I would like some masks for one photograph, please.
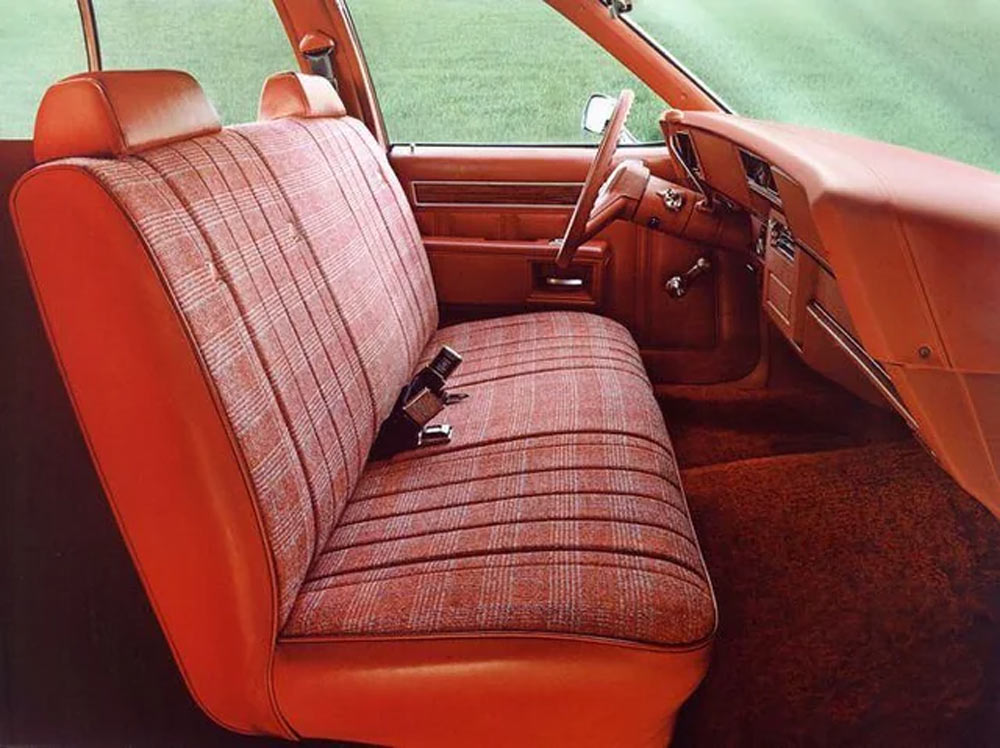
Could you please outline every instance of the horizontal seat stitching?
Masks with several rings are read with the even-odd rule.
[[[426,531],[403,535],[389,536],[372,540],[361,541],[339,546],[327,546],[321,551],[320,556],[339,553],[358,548],[383,544],[400,543],[421,538],[454,533],[461,533],[491,528],[518,527],[545,524],[572,524],[584,522],[595,524],[620,525],[651,528],[675,535],[695,547],[693,540],[675,528],[657,523],[627,518],[577,516],[579,517],[555,517],[509,520],[431,529]]]
[[[585,342],[582,346],[578,340],[575,344],[572,340],[564,340],[557,344],[541,346],[533,345],[538,339],[533,339],[529,341],[519,341],[511,343],[507,346],[508,350],[499,351],[488,355],[481,355],[469,356],[470,350],[463,352],[469,364],[493,361],[511,356],[515,356],[563,350],[579,351],[581,355],[594,355],[612,353],[619,353],[626,357],[631,362],[638,362],[642,360],[636,350],[611,345],[605,346],[592,346]],[[480,353],[483,349],[470,351],[474,353]],[[490,346],[495,348],[501,346]]]
[[[330,582],[321,586],[316,586],[321,582],[335,579],[353,574],[365,574],[379,569],[367,569],[344,572],[335,572],[310,578],[303,587],[300,596],[321,593],[326,590],[375,583],[379,583],[422,576],[455,573],[466,571],[498,570],[547,567],[558,565],[552,563],[525,562],[499,565],[484,564],[475,566],[440,569],[431,569],[408,572],[391,576],[377,577],[355,581]],[[567,566],[609,568],[666,576],[682,581],[704,593],[711,599],[703,587],[689,579],[665,570],[649,569],[621,564],[566,560],[558,562],[559,566]],[[668,560],[652,557],[647,560],[660,564],[677,567],[689,573],[700,582],[707,581],[701,574],[684,565]],[[484,558],[494,555],[515,555],[526,551],[506,551],[480,554]],[[591,550],[586,552],[610,556],[625,555],[616,551],[598,550]],[[435,561],[417,560],[398,565],[399,568]],[[467,558],[477,558],[473,555]]]
[[[611,359],[627,364],[641,366],[642,362],[639,353],[609,346],[594,347],[585,343],[581,344],[566,343],[566,344],[539,347],[525,345],[514,347],[488,355],[480,355],[475,352],[471,354],[465,354],[466,364],[469,368],[496,366],[496,362],[518,360],[524,363],[530,363],[538,361],[545,357],[573,355],[577,357],[587,357]]]
[[[525,377],[548,373],[565,373],[569,371],[611,371],[636,378],[649,388],[650,383],[644,369],[640,375],[635,370],[613,366],[583,366],[572,365],[563,367],[542,368],[524,372],[517,372],[509,374],[466,381],[461,378],[461,376],[457,377],[453,387],[470,387],[503,381],[520,377]]]
[[[516,570],[551,567],[549,563],[515,563],[501,566],[491,565],[480,565],[450,569],[437,569],[411,572],[390,576],[331,583],[313,587],[308,584],[301,591],[300,598],[308,596],[320,596],[330,591],[365,585],[383,584],[418,577],[432,576],[460,572],[477,572],[487,570]],[[570,561],[560,565],[566,568],[572,567],[582,569],[590,568],[636,572],[653,576],[670,578],[695,590],[711,603],[712,598],[701,582],[669,571],[637,567],[620,564]]]
[[[661,443],[652,438],[636,432],[608,429],[606,430],[587,430],[569,431],[565,430],[551,431],[541,431],[531,434],[495,438],[464,445],[460,444],[452,448],[435,452],[422,452],[415,450],[406,455],[395,457],[392,462],[394,466],[420,459],[425,459],[440,454],[456,454],[463,451],[501,444],[511,444],[528,439],[535,439],[573,435],[581,435],[622,436],[646,442],[673,455],[672,449],[666,444]]]
[[[631,492],[623,492],[611,490],[589,490],[585,491],[554,491],[537,493],[519,494],[515,496],[501,498],[495,497],[489,497],[472,501],[449,504],[442,504],[406,511],[382,515],[369,514],[359,519],[340,523],[337,529],[367,522],[381,521],[429,512],[444,511],[498,502],[517,501],[527,499],[539,499],[551,497],[576,496],[611,496],[652,501],[666,506],[679,514],[690,524],[690,519],[685,511],[665,497]]]
[[[553,451],[574,449],[578,447],[608,447],[612,449],[626,449],[644,452],[654,458],[664,458],[673,465],[674,461],[669,453],[664,450],[655,450],[645,446],[631,445],[625,447],[599,442],[576,442],[568,444],[550,444],[530,445],[522,449],[502,449],[478,452],[472,454],[452,456],[449,452],[441,452],[424,458],[422,467],[438,467],[485,458],[504,459],[504,455],[547,450]],[[399,473],[408,473],[417,468],[411,465],[396,467],[395,463],[391,463],[384,469],[377,469],[368,475],[368,479],[387,477]],[[433,459],[439,455],[442,459]]]
[[[663,457],[674,463],[673,455],[665,449],[654,449],[644,445],[626,445],[604,442],[569,442],[571,443],[527,445],[522,448],[509,448],[490,450],[486,448],[480,452],[453,455],[448,451],[422,456],[422,461],[429,466],[435,467],[452,463],[474,460],[486,457],[497,457],[508,454],[547,450],[558,451],[572,450],[581,447],[605,447],[615,450],[634,450],[644,452],[655,457]],[[398,466],[396,462],[391,462],[368,473],[367,479],[379,478],[402,472],[410,472],[415,468],[411,465]],[[506,442],[498,442],[488,446],[504,446]]]
[[[578,352],[574,351],[560,356],[534,357],[528,360],[515,360],[500,364],[474,366],[481,363],[483,359],[473,359],[468,369],[461,373],[465,375],[477,375],[488,371],[493,372],[520,366],[528,366],[556,361],[568,364],[575,360],[598,362],[607,361],[637,368],[641,367],[641,361],[632,361],[609,356],[605,356],[583,351]],[[461,379],[461,375],[457,379]]]
[[[573,371],[584,369],[611,371],[624,374],[630,371],[641,372],[646,382],[645,370],[640,362],[630,362],[612,358],[601,357],[585,354],[566,353],[562,355],[510,361],[506,363],[478,366],[474,363],[455,375],[449,383],[451,387],[476,386],[484,382],[508,379],[512,377],[524,377],[552,371],[551,366],[558,366],[556,370]]]
[[[604,335],[581,334],[577,335],[567,334],[565,335],[544,335],[500,340],[476,346],[466,348],[459,353],[466,355],[496,348],[521,346],[540,341],[561,341],[568,344],[574,337],[584,338],[588,341],[606,341],[619,344],[626,342],[624,338]],[[435,342],[442,341],[446,344],[448,339],[439,332],[435,337]],[[632,355],[638,356],[638,351],[634,349],[625,349]],[[455,340],[459,340],[461,336],[456,336]]]
[[[520,327],[546,325],[552,327],[556,326],[554,322],[544,321],[539,320],[541,313],[534,313],[510,317],[471,322],[444,328],[439,331],[438,336],[455,327],[464,327],[468,329],[473,329],[479,335],[489,331],[506,330]],[[583,313],[565,312],[555,312],[562,319],[583,320],[585,325],[590,324],[600,329],[617,329],[612,325],[608,324],[610,320]],[[585,333],[587,330],[575,329],[566,331],[566,335]],[[624,338],[628,334],[623,329],[622,334]]]
[[[531,313],[507,317],[477,320],[439,329],[439,335],[458,326],[467,330],[473,330],[477,335],[481,335],[485,332],[489,332],[501,330],[507,330],[522,327],[537,327],[541,325],[556,326],[554,321],[548,321],[540,318],[540,313]],[[563,319],[567,318],[566,312],[556,313]]]
[[[657,472],[631,467],[614,467],[610,468],[604,465],[574,465],[565,467],[539,468],[526,471],[520,471],[516,470],[464,478],[437,483],[403,487],[378,493],[361,496],[356,495],[349,500],[350,504],[364,501],[368,501],[405,492],[411,492],[424,491],[443,488],[450,486],[475,483],[507,477],[537,475],[552,473],[589,471],[628,472],[645,475],[662,480],[680,490],[680,484]],[[585,492],[586,488],[580,491]]]
[[[389,560],[368,566],[345,569],[339,569],[331,574],[342,574],[363,571],[373,571],[411,565],[415,563],[430,563],[436,561],[444,562],[489,555],[506,555],[522,553],[583,552],[598,552],[613,553],[617,555],[657,560],[677,565],[704,579],[703,575],[684,560],[670,555],[635,549],[610,549],[604,546],[590,546],[584,545],[562,546],[553,545],[549,546],[539,545],[507,550],[480,549],[464,551],[456,550],[444,555],[430,555],[417,559],[403,559]]]

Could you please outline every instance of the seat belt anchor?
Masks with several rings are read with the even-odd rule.
[[[437,425],[427,426],[422,429],[418,435],[417,444],[418,447],[425,447],[446,444],[450,443],[452,439],[453,429],[449,424],[435,424]]]
[[[309,66],[312,74],[326,78],[333,86],[335,90],[339,88],[334,70],[333,59],[336,48],[336,43],[332,38],[318,31],[313,31],[304,35],[299,43],[299,50]]]

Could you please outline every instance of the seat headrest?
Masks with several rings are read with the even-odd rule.
[[[51,86],[44,95],[36,118],[34,136],[34,154],[38,163],[66,157],[119,157],[166,144],[221,130],[220,118],[195,79],[185,72],[162,70],[90,72],[69,77]]]
[[[291,72],[285,72],[270,76],[264,84],[259,105],[258,120],[264,121],[291,117],[312,118],[347,116],[346,109],[337,91],[327,79],[320,76]]]

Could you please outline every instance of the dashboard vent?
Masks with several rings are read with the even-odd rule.
[[[678,132],[673,135],[675,148],[676,152],[690,172],[699,178],[703,178],[703,174],[698,159],[691,136],[686,132]]]
[[[780,204],[780,199],[776,182],[770,165],[759,158],[741,149],[740,154],[746,174],[748,184],[757,191],[773,202]]]

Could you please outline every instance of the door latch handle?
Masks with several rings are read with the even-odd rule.
[[[570,288],[582,288],[584,285],[584,280],[579,278],[560,278],[551,276],[545,278],[546,285],[551,287]]]
[[[688,292],[692,283],[700,277],[710,272],[712,268],[711,262],[707,258],[702,257],[687,271],[684,274],[671,277],[665,284],[665,289],[674,299],[679,299],[685,296]]]

